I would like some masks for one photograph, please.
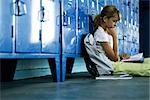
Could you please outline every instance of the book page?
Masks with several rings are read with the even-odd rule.
[[[140,61],[143,57],[143,53],[141,53],[131,56],[129,57],[131,58],[120,60],[123,61]]]

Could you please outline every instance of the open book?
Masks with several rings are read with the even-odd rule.
[[[138,54],[131,56],[129,57],[131,58],[121,60],[121,61],[126,62],[137,62],[142,63],[144,60],[143,53],[138,53]]]

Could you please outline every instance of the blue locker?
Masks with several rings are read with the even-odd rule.
[[[107,5],[106,2],[107,4],[107,0],[98,0],[98,13],[100,13],[105,5]]]
[[[129,23],[133,23],[131,22],[132,20],[132,2],[134,1],[128,1],[128,9],[129,17],[128,15],[129,19]]]
[[[118,46],[119,51],[118,49],[119,53],[119,54],[123,54],[124,50],[123,49],[123,40],[121,39],[118,40],[119,48]]]
[[[122,18],[123,16],[123,21],[128,21],[127,18],[128,14],[127,11],[127,7],[126,2],[124,2],[123,7],[123,13],[121,14],[123,14]]]
[[[138,27],[135,26],[133,34],[134,34],[132,38],[132,42],[137,43],[139,43],[139,32]]]
[[[15,2],[15,20],[16,18],[15,23],[16,39],[16,52],[40,52],[41,50],[40,31],[40,21],[38,17],[39,17],[40,5],[40,0],[19,0]]]
[[[113,0],[104,0],[106,1],[106,5],[113,5]]]
[[[40,10],[41,18],[40,16],[41,20],[41,29],[40,27],[41,33],[42,48],[42,52],[48,53],[52,53],[56,54],[60,52],[60,44],[59,40],[60,34],[60,23],[59,25],[60,21],[60,4],[59,0],[55,0],[55,2],[51,0],[42,0],[41,7],[41,12]]]
[[[0,0],[0,52],[12,52],[12,44],[13,46],[12,41],[13,33],[12,26],[13,16],[12,18],[11,9],[10,11],[12,4],[11,6],[11,1],[13,0]]]
[[[77,22],[78,18],[77,13],[77,9],[76,0],[62,0],[61,2],[62,12],[61,10],[62,14],[62,34],[61,32],[62,38],[62,65],[61,63],[62,69],[62,81],[66,80],[65,79],[66,73],[71,73],[74,61],[74,58],[76,55],[77,38],[77,33],[76,35],[77,29],[77,24],[78,26]],[[69,58],[68,57],[74,57],[70,59],[72,60],[67,59]]]
[[[132,51],[131,49],[131,55],[135,55],[135,54],[139,53],[139,44],[135,43],[132,43],[132,49],[131,47]]]
[[[119,23],[118,21],[118,24],[116,28],[118,37],[118,39],[122,39],[123,41],[123,28],[122,21],[121,19]]]
[[[129,22],[128,33],[128,41],[132,42],[132,38],[134,35],[133,28],[132,30],[132,26]]]
[[[89,0],[89,8],[88,6],[89,12],[89,16],[90,14],[93,18],[94,20],[94,17],[99,13],[98,10],[99,12],[98,5],[98,0]]]
[[[89,23],[88,8],[88,4],[87,0],[83,1],[85,0],[78,0],[78,14],[77,12],[78,16],[77,14],[78,18],[78,22],[76,23],[78,23],[77,28],[77,32],[76,33],[77,39],[76,52],[77,54],[81,54],[81,47],[82,49],[81,45],[82,47],[81,43],[83,39],[83,38],[85,35],[85,34],[89,33],[89,26],[90,28]]]
[[[34,59],[43,58],[47,58],[50,66],[51,68],[52,78],[53,76],[54,80],[59,82],[61,80],[60,75],[60,40],[59,42],[60,36],[60,0],[8,0],[1,0],[0,3],[0,55],[0,61],[5,62],[3,59],[6,59],[6,63],[7,62],[9,61],[7,59],[14,60],[16,61],[15,66],[12,71],[9,67],[7,68],[6,69],[7,73],[6,75],[4,71],[4,75],[2,73],[2,78],[8,78],[4,76],[13,76],[8,72],[12,72],[14,73],[17,61],[16,59],[26,59],[36,58]],[[3,63],[2,68],[8,67],[4,64]],[[10,77],[10,80],[14,79],[12,78],[14,77]]]
[[[119,9],[119,7],[121,4],[119,0],[113,0],[113,4]]]
[[[127,53],[130,55],[132,55],[132,51],[131,53],[132,49],[132,42],[128,41],[127,42]]]
[[[62,30],[62,44],[63,48],[62,57],[62,81],[66,80],[65,79],[65,74],[70,75],[71,73],[71,71],[67,71],[68,68],[72,69],[73,64],[74,60],[73,59],[77,57],[81,57],[81,45],[82,35],[83,37],[84,33],[89,32],[89,23],[86,23],[90,21],[88,20],[90,19],[86,19],[86,14],[88,11],[88,16],[92,16],[93,19],[101,11],[104,6],[108,4],[112,4],[116,5],[119,9],[121,13],[122,17],[117,27],[118,37],[119,46],[118,51],[119,49],[119,54],[127,53],[132,55],[133,54],[138,53],[138,44],[136,41],[138,40],[138,36],[134,38],[135,43],[132,43],[133,37],[135,35],[132,29],[134,24],[131,24],[131,21],[135,23],[137,19],[134,16],[134,20],[130,17],[135,15],[131,14],[132,8],[131,10],[131,5],[130,0],[75,0],[73,4],[73,1],[71,0],[64,0],[62,10],[63,8],[62,15],[63,15],[62,22],[63,27]],[[77,16],[73,19],[76,19],[71,21],[74,23],[75,21],[75,24],[73,24],[74,28],[70,28],[72,25],[69,27],[70,21],[67,15],[68,15],[71,7],[72,7],[72,15],[73,15]],[[72,38],[73,40],[77,40],[75,42],[71,42]],[[68,4],[72,5],[70,6],[66,5]],[[68,34],[72,32],[73,34]],[[135,32],[138,34],[138,31]],[[75,7],[73,6],[74,4],[75,6]],[[76,29],[76,31],[73,30]],[[88,30],[85,29],[87,28]],[[65,2],[65,6],[64,4]],[[68,48],[69,46],[69,50]]]
[[[123,42],[123,53],[128,53],[129,45],[128,47],[128,43],[125,39]]]
[[[136,26],[139,27],[139,2],[140,1],[136,0],[136,7],[135,11],[136,15]]]
[[[101,12],[100,8],[105,6],[106,4],[106,0],[98,0],[98,6],[100,6],[99,9]]]
[[[81,43],[85,34],[89,33],[89,25],[88,7],[88,0],[66,0],[62,1],[62,16],[63,14],[62,21],[62,55],[62,81],[66,80],[65,79],[65,75],[67,74],[71,74],[72,69],[75,57],[76,58],[81,56]]]
[[[76,21],[77,23],[76,17],[77,19],[76,12],[76,1],[74,0],[62,0],[62,16],[63,14],[62,19],[62,51],[63,55],[65,53],[74,53],[72,54],[76,53],[76,45],[77,41],[76,34]]]

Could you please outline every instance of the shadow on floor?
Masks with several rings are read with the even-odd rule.
[[[74,73],[63,82],[61,82],[57,83],[52,81],[52,77],[51,76],[47,76],[35,78],[20,80],[18,80],[10,82],[1,83],[1,100],[150,100],[150,95],[149,84],[150,77],[134,77],[133,79],[129,80],[98,80],[92,79],[88,73]]]

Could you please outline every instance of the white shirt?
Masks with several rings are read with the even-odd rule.
[[[111,35],[109,35],[106,31],[105,32],[103,28],[99,26],[97,30],[95,31],[94,35],[94,39],[96,44],[96,48],[97,48],[99,52],[105,53],[105,52],[102,47],[99,43],[102,42],[108,42],[113,49],[113,39]]]
[[[92,62],[95,63],[97,69],[100,75],[107,74],[111,74],[112,70],[113,72],[113,67],[111,62],[106,55],[99,42],[99,45],[96,45],[96,41],[94,40],[100,41],[102,40],[102,41],[106,41],[106,39],[108,43],[109,39],[107,38],[103,39],[103,40],[98,38],[96,37],[94,38],[96,39],[94,39],[93,35],[89,33],[89,35],[88,33],[84,40],[85,47],[88,54]],[[99,29],[97,30],[95,35],[97,35],[102,34],[97,32],[100,31]],[[105,33],[106,37],[107,37],[107,36]]]

